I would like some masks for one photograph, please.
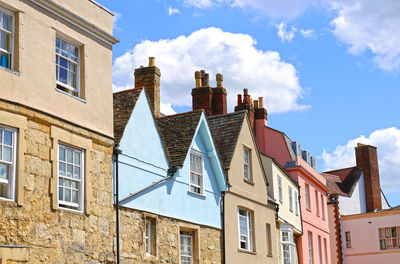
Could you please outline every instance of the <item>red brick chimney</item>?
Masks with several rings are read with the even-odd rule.
[[[135,77],[135,88],[144,87],[146,91],[150,101],[150,105],[155,116],[157,119],[160,115],[160,79],[161,73],[159,68],[155,64],[155,60],[154,56],[149,58],[149,63],[148,67],[142,67],[135,69],[134,75]]]
[[[267,118],[268,114],[267,110],[263,107],[263,97],[259,97],[259,99],[258,100],[254,100],[255,121],[256,123],[257,121],[258,120],[263,120],[264,125],[267,126],[268,124],[268,120]]]
[[[242,95],[238,94],[238,104],[239,105],[235,106],[235,112],[237,112],[243,110],[247,110],[252,128],[254,128],[255,122],[255,113],[251,97],[248,93],[248,89],[245,88],[243,91],[243,101],[242,99]]]
[[[226,97],[227,95],[226,90],[223,86],[223,75],[219,73],[216,77],[217,83],[217,87],[213,88],[210,86],[209,79],[209,74],[203,70],[195,72],[196,87],[192,89],[192,104],[193,110],[203,109],[208,117],[209,116],[223,114],[227,114],[227,101]]]
[[[369,145],[364,145],[359,142],[355,148],[356,161],[357,167],[363,169],[364,175],[364,184],[366,200],[366,206],[367,212],[371,212],[382,209],[381,196],[380,181],[378,164],[377,153],[377,148]]]
[[[212,89],[213,94],[212,99],[212,115],[216,115],[225,114],[227,113],[227,95],[226,90],[223,86],[223,75],[219,72],[216,76],[217,87]]]

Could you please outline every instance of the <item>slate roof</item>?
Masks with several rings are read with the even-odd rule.
[[[132,89],[119,92],[113,94],[113,100],[114,122],[114,133],[115,145],[119,145],[120,141],[122,137],[126,126],[130,118],[137,101],[142,90],[142,88],[135,88],[137,89]]]
[[[284,137],[287,147],[288,150],[292,161],[296,161],[296,155],[293,149],[292,143],[293,143],[291,139],[282,132],[281,132]]]
[[[182,167],[192,141],[202,113],[202,110],[197,110],[195,111],[162,117],[158,118],[157,121],[158,126],[165,148],[167,151],[167,155],[170,162],[170,166]]]
[[[223,163],[226,169],[230,167],[230,165],[235,149],[241,128],[246,115],[246,110],[236,112],[227,114],[208,117],[208,121],[210,129],[212,134],[217,148],[219,152]]]
[[[331,193],[338,194],[344,196],[351,196],[358,181],[361,175],[362,170],[356,167],[347,168],[331,171],[324,172],[320,174],[326,179],[326,184],[329,189]]]

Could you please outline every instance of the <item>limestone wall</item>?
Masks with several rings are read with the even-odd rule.
[[[0,100],[0,124],[11,126],[18,120],[25,124],[25,128],[18,131],[19,138],[18,144],[25,147],[18,149],[17,160],[19,164],[25,164],[22,168],[18,167],[17,174],[17,201],[10,201],[0,200],[0,252],[14,250],[9,248],[4,249],[1,245],[16,245],[28,248],[27,263],[112,263],[114,259],[113,246],[113,237],[115,233],[115,224],[112,201],[112,139],[100,136],[93,132],[77,127],[58,119],[31,110],[25,107],[12,104]],[[51,192],[51,185],[54,169],[51,153],[57,143],[50,133],[55,129],[66,137],[58,139],[68,142],[71,138],[76,138],[86,142],[90,142],[89,151],[85,154],[88,168],[86,175],[85,210],[80,213],[54,207],[54,196]],[[9,263],[21,263],[19,262],[5,262]]]
[[[176,264],[180,263],[180,249],[179,234],[180,230],[191,230],[195,233],[194,250],[194,255],[198,257],[193,264],[218,264],[222,263],[223,252],[222,249],[222,231],[218,229],[204,226],[197,225],[167,217],[154,215],[136,210],[121,207],[120,216],[120,246],[121,264],[134,263],[169,263]],[[145,222],[146,218],[150,218],[155,219],[156,225],[156,248],[154,256],[146,255],[145,244]]]

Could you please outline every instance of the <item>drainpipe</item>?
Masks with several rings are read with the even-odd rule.
[[[225,214],[225,192],[223,192],[221,193],[222,203],[222,228],[223,232],[222,241],[222,246],[224,251],[223,258],[223,263],[226,264],[226,254],[225,237],[225,218],[224,220]]]
[[[114,148],[114,152],[116,167],[115,165],[116,170],[115,183],[116,189],[115,194],[116,214],[116,246],[117,264],[121,263],[120,262],[119,243],[119,197],[119,161],[118,156],[123,152],[117,148]]]
[[[301,237],[304,233],[303,224],[302,216],[301,203],[300,199],[301,201],[300,189],[300,185],[299,187],[299,193],[298,198],[299,208],[301,223],[301,233],[302,231]],[[299,250],[298,243],[298,239],[300,236],[296,238],[296,244],[297,254],[297,258],[298,262],[296,263],[301,263],[300,261]],[[303,251],[304,253],[304,248]]]

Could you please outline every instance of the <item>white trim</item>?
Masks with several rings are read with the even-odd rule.
[[[239,249],[249,251],[253,251],[253,221],[252,212],[246,209],[238,207],[238,235]],[[247,241],[245,241],[241,240],[240,225],[240,219],[241,215],[242,217],[246,217],[246,223],[247,233],[246,235]],[[241,243],[242,241],[246,243],[246,248],[241,247]],[[242,215],[240,214],[240,210],[244,211],[246,215]]]
[[[9,68],[0,66],[3,68],[13,71],[14,69],[14,48],[15,28],[15,13],[0,6],[0,11],[5,13],[11,17],[11,31],[5,30],[2,28],[0,28],[0,31],[5,32],[5,33],[10,35],[10,51],[6,51],[6,50],[0,48],[0,52],[1,51],[11,56],[10,61],[10,66]]]
[[[194,148],[192,148],[189,154],[189,187],[188,192],[198,195],[203,196],[205,196],[204,177],[204,173],[205,169],[204,164],[204,154]],[[196,172],[192,172],[191,162],[191,158],[192,154],[196,155],[200,157],[201,157],[202,174],[200,176],[200,174]],[[201,186],[198,185],[194,183],[192,183],[192,173],[201,178]],[[200,189],[200,193],[195,192],[191,190],[191,188],[192,186]]]
[[[10,182],[10,178],[7,182],[3,182],[12,186],[9,187],[11,191],[10,196],[11,198],[0,197],[0,200],[13,201],[15,201],[16,188],[17,166],[17,151],[18,145],[17,147],[18,141],[17,142],[18,133],[18,129],[17,129],[3,125],[0,125],[0,127],[3,131],[7,130],[12,133],[12,153],[11,162],[3,161],[1,156],[0,159],[0,163],[2,163],[6,164],[10,166],[11,180],[11,184]],[[0,148],[5,145],[3,141],[2,141]],[[2,137],[1,133],[0,132],[0,137]],[[9,147],[9,144],[5,146]]]

